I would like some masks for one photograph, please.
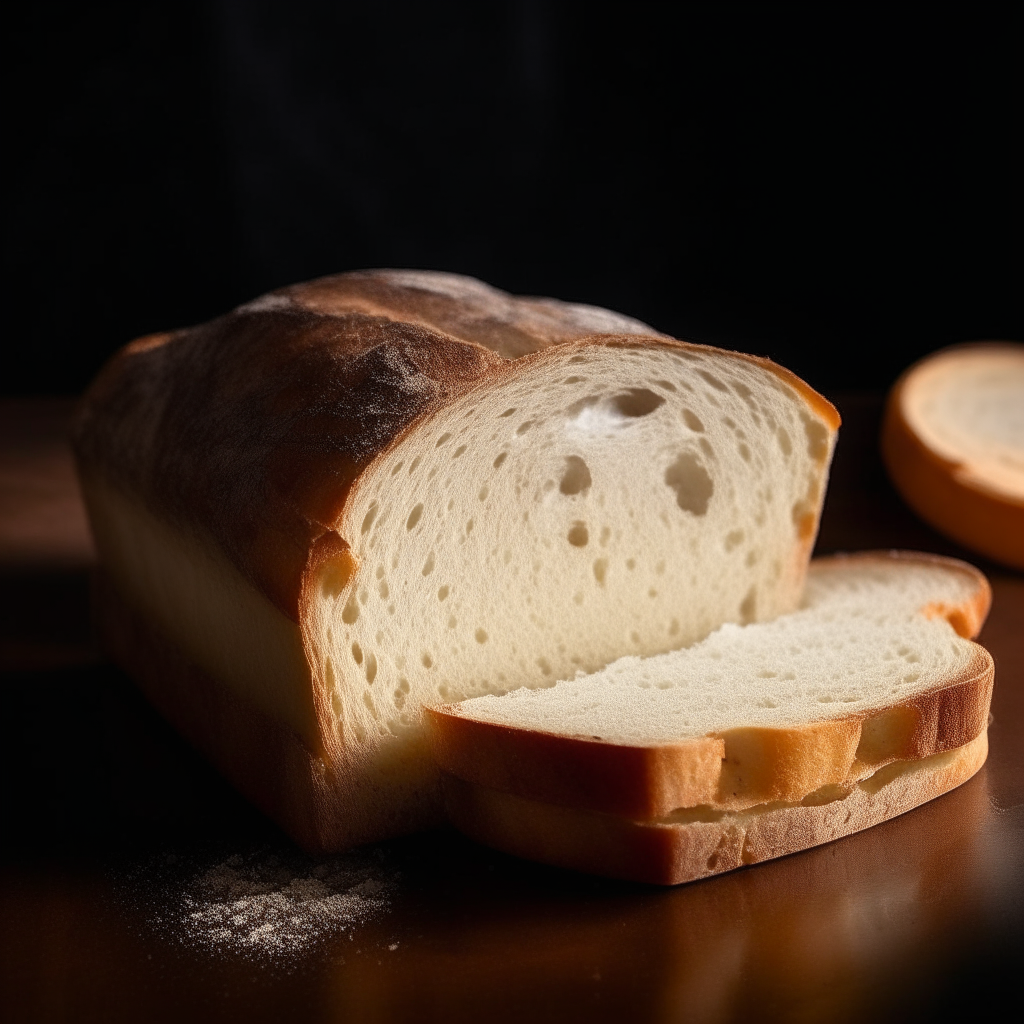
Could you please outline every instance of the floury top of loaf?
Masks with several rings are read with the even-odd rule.
[[[309,847],[337,848],[422,827],[441,813],[421,719],[421,705],[552,684],[628,655],[652,655],[691,644],[724,623],[767,620],[797,607],[818,522],[838,420],[835,409],[795,376],[767,360],[678,342],[620,314],[546,299],[517,299],[467,278],[433,273],[380,271],[341,275],[275,292],[206,325],[137,341],[117,355],[86,395],[75,442],[83,488],[112,601],[124,611],[112,645],[152,697],[239,786]],[[268,734],[289,755],[272,792],[263,778]],[[219,693],[238,711],[213,730],[202,702]]]

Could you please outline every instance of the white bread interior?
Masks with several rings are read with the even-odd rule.
[[[650,656],[694,642],[724,622],[765,621],[796,608],[823,498],[835,426],[775,371],[736,354],[647,342],[564,346],[516,360],[515,372],[489,380],[414,425],[378,456],[356,481],[336,529],[351,548],[347,557],[323,562],[296,625],[255,588],[201,531],[168,522],[99,473],[83,472],[83,487],[104,568],[121,594],[192,662],[267,715],[285,724],[344,784],[336,790],[353,824],[349,842],[415,827],[436,803],[436,777],[421,723],[421,704],[550,685],[579,670],[592,672],[625,654]]]

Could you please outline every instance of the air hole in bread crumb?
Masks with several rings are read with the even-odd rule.
[[[475,638],[477,642],[481,644],[486,643],[488,639],[488,635],[486,631],[482,628],[478,628],[475,632]]]
[[[652,413],[665,403],[664,397],[646,388],[631,388],[626,391],[614,396],[611,401],[614,408],[620,415],[629,418],[641,418]]]
[[[752,587],[743,600],[739,609],[740,620],[742,624],[746,624],[754,620],[756,613],[756,588]]]
[[[363,658],[363,653],[359,644],[357,642],[352,644],[352,648],[351,648],[353,657],[357,664],[362,664]]]
[[[684,409],[682,413],[683,419],[688,427],[695,432],[702,433],[705,429],[703,422],[689,409]]]
[[[720,380],[712,374],[703,370],[697,370],[698,374],[715,389],[721,392],[727,392],[728,390],[727,386]]]
[[[500,418],[506,418],[514,415],[517,410],[516,408],[511,408],[500,414]]]
[[[378,589],[381,600],[386,600],[389,596],[389,588],[386,580],[381,580],[378,585]]]
[[[448,597],[450,590],[449,585],[444,585],[439,588],[437,595],[439,601],[444,601]]]
[[[744,443],[740,443],[738,447],[739,454],[744,461],[749,463],[751,456],[749,447]]]
[[[828,433],[826,429],[821,423],[802,412],[801,417],[803,421],[807,440],[807,451],[811,458],[820,462],[826,458],[828,451]]]
[[[657,380],[652,383],[658,386],[673,393],[677,390],[675,385],[671,382],[667,380]]]
[[[493,468],[498,469],[504,463],[507,457],[508,453],[506,452],[501,452],[495,459],[493,463]]]
[[[397,474],[401,469],[404,464],[404,460],[400,461],[393,466],[391,470],[391,475]]]
[[[410,475],[415,471],[420,464],[422,460],[420,456],[416,456],[410,465],[409,470]]]
[[[605,582],[608,564],[608,559],[601,558],[594,561],[593,566],[593,571],[595,578],[599,584],[603,586]]]
[[[422,503],[418,503],[412,510],[407,520],[406,527],[407,531],[412,530],[421,519],[424,507]]]
[[[421,571],[423,576],[428,576],[434,570],[435,564],[435,552],[430,551],[424,564]]]
[[[377,504],[373,503],[370,507],[365,516],[361,528],[361,533],[364,535],[369,532],[378,513],[379,509]]]
[[[545,658],[541,657],[536,660],[536,664],[544,675],[552,675],[552,669],[549,662]]]
[[[636,566],[636,560],[633,558],[628,558],[625,563],[628,570],[634,570]]]
[[[745,537],[744,530],[733,530],[726,535],[724,545],[727,552],[732,550],[744,541]]]
[[[451,438],[452,434],[450,432],[446,432],[441,435],[435,443],[435,447],[439,447]]]
[[[581,521],[575,521],[568,532],[568,540],[570,544],[576,547],[585,547],[589,539],[589,535],[587,527],[585,523]]]
[[[677,458],[665,471],[665,483],[675,491],[677,503],[680,509],[698,516],[705,514],[714,489],[713,481],[705,468],[692,452],[683,452]]]
[[[572,455],[565,458],[566,466],[561,479],[559,487],[561,493],[570,496],[588,492],[592,482],[592,478],[586,462],[580,456]]]
[[[455,629],[458,624],[458,620],[454,615],[450,615],[449,619],[447,624],[449,629]]]
[[[780,426],[777,432],[777,437],[779,445],[784,457],[789,458],[792,451],[792,445],[790,437],[786,430]]]
[[[452,458],[456,459],[460,457],[464,454],[468,447],[467,445],[461,445],[453,454]]]
[[[377,661],[375,655],[369,652],[366,659],[365,672],[367,683],[371,684],[373,683],[377,673]]]
[[[433,665],[433,661],[431,656],[428,652],[423,652],[421,656],[421,661],[424,667],[430,669]]]
[[[479,500],[483,501],[487,498],[489,493],[489,489],[486,484],[482,486],[478,494]]]
[[[571,376],[563,380],[562,384],[572,384],[585,382],[586,378],[579,376]]]
[[[472,531],[474,527],[474,521],[475,520],[471,519],[467,521],[465,529],[466,534],[469,535]]]
[[[350,625],[356,622],[359,616],[359,605],[354,588],[350,593],[342,612],[342,618],[343,622]]]
[[[521,436],[527,432],[534,425],[535,421],[531,420],[527,420],[518,427],[515,432],[517,436]]]

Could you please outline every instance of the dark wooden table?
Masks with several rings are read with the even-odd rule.
[[[892,493],[876,456],[879,397],[850,395],[836,398],[844,419],[818,550],[909,547],[968,557],[988,573],[994,589],[993,611],[980,638],[997,661],[990,758],[980,774],[959,789],[890,823],[812,851],[672,890],[609,882],[524,863],[475,846],[452,832],[432,833],[368,849],[329,865],[311,861],[237,795],[153,713],[124,676],[97,653],[89,629],[89,570],[93,557],[64,438],[69,402],[0,402],[0,637],[2,836],[0,843],[0,1018],[21,1021],[176,1021],[217,1019],[312,1021],[563,1021],[890,1020],[964,1018],[998,1013],[1002,996],[1017,993],[1024,944],[1024,576],[974,558],[919,524]],[[270,949],[238,940],[240,926],[211,927],[210,912],[224,913],[205,880],[211,868],[233,863],[264,878],[318,878],[338,865],[384,886],[355,916],[345,912]]]

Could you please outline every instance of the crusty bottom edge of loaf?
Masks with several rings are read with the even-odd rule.
[[[424,804],[422,816],[414,820],[398,813],[389,818],[384,807],[374,821],[361,821],[346,813],[337,788],[345,783],[303,743],[298,734],[190,662],[161,632],[124,602],[106,575],[97,571],[93,591],[94,614],[104,649],[133,679],[155,708],[233,784],[246,798],[283,828],[300,846],[313,853],[333,852],[443,824],[439,797],[434,805]]]
[[[813,795],[798,805],[771,804],[741,812],[709,814],[710,820],[636,822],[625,817],[557,806],[504,793],[445,775],[444,786],[449,820],[466,835],[486,845],[520,857],[601,876],[665,885],[676,885],[791,854],[858,832],[904,813],[963,784],[981,768],[988,753],[987,730],[963,746],[922,759],[892,763],[837,798],[817,803],[826,794]]]

